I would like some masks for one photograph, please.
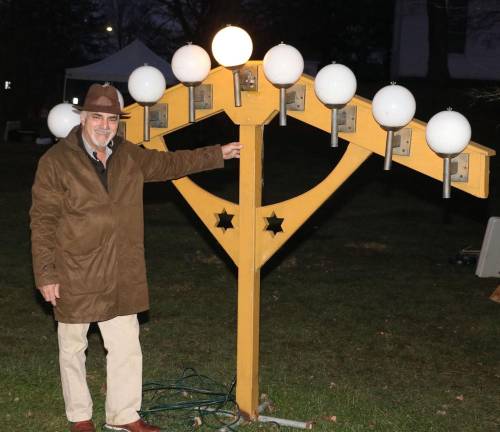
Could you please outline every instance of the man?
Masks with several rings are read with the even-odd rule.
[[[160,431],[139,418],[142,390],[142,361],[137,314],[149,308],[143,242],[143,183],[177,178],[200,171],[223,167],[224,159],[239,158],[241,144],[237,143],[200,148],[192,151],[160,152],[143,149],[116,136],[121,110],[117,90],[109,85],[92,84],[87,94],[81,112],[81,124],[55,145],[40,159],[32,191],[31,223],[33,264],[36,285],[46,301],[52,304],[58,327],[59,357],[63,395],[71,432],[94,432],[95,428],[92,419],[92,400],[86,383],[85,354],[89,324],[97,321],[107,353],[106,429],[131,432]]]

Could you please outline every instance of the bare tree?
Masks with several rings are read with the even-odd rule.
[[[427,8],[429,28],[428,37],[429,54],[428,61],[428,78],[433,81],[438,82],[442,82],[449,79],[448,61],[448,17],[447,0],[427,0]]]
[[[109,47],[112,50],[120,49],[132,42],[134,39],[139,38],[147,42],[150,36],[150,31],[154,26],[154,19],[156,11],[154,1],[148,0],[137,2],[133,2],[126,0],[104,0],[103,4],[103,8],[108,19],[108,23],[113,27],[112,33],[115,41],[115,49]]]
[[[375,52],[386,51],[381,55],[387,55],[387,48],[390,44],[393,15],[393,1],[362,0],[340,1],[309,0],[305,2],[302,0],[249,0],[245,3],[258,27],[256,28],[258,54],[263,55],[269,47],[281,41],[294,45],[305,54],[308,58],[318,60],[321,65],[334,61],[346,63],[355,69],[365,66],[369,57]]]
[[[170,51],[172,52],[181,45],[189,41],[193,42],[208,48],[212,39],[216,32],[226,24],[241,24],[245,15],[241,0],[214,0],[210,1],[200,0],[154,0],[157,6],[156,12],[159,24],[156,28],[159,38],[161,33],[166,32],[165,43],[170,46]]]

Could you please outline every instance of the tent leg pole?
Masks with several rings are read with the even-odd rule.
[[[66,74],[64,79],[63,94],[63,102],[67,101],[66,100],[66,93],[67,81],[67,77]]]

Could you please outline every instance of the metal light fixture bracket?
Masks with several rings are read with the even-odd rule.
[[[469,154],[465,153],[462,153],[451,159],[450,174],[451,172],[451,182],[468,182],[469,164]]]
[[[159,103],[150,107],[149,112],[149,123],[151,128],[168,128],[168,104],[164,103]]]
[[[338,110],[337,118],[338,132],[350,133],[354,133],[356,130],[356,123],[357,107],[353,105],[348,105]]]
[[[296,84],[286,89],[286,101],[287,111],[305,111],[305,97],[306,89],[305,85],[301,84]]]
[[[126,139],[126,121],[122,120],[120,120],[118,126],[117,132],[117,136],[121,137],[124,139]]]
[[[241,91],[258,91],[258,66],[245,66],[240,69],[239,74],[240,87]]]
[[[213,93],[211,84],[202,84],[194,87],[194,103],[195,109],[213,109],[213,96],[212,98]]]
[[[410,156],[411,145],[412,129],[410,128],[404,128],[394,132],[393,140],[392,144],[393,150],[393,155],[406,156]]]

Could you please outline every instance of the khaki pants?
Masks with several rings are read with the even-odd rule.
[[[142,385],[142,356],[139,338],[139,326],[136,314],[114,318],[110,320],[98,323],[107,353],[107,389],[105,409],[106,413],[106,423],[113,425],[120,425],[130,423],[140,419],[137,411],[141,408]],[[58,323],[59,358],[62,386],[67,418],[71,422],[85,421],[92,418],[92,401],[86,380],[85,353],[88,345],[87,338],[89,324],[70,324]]]

